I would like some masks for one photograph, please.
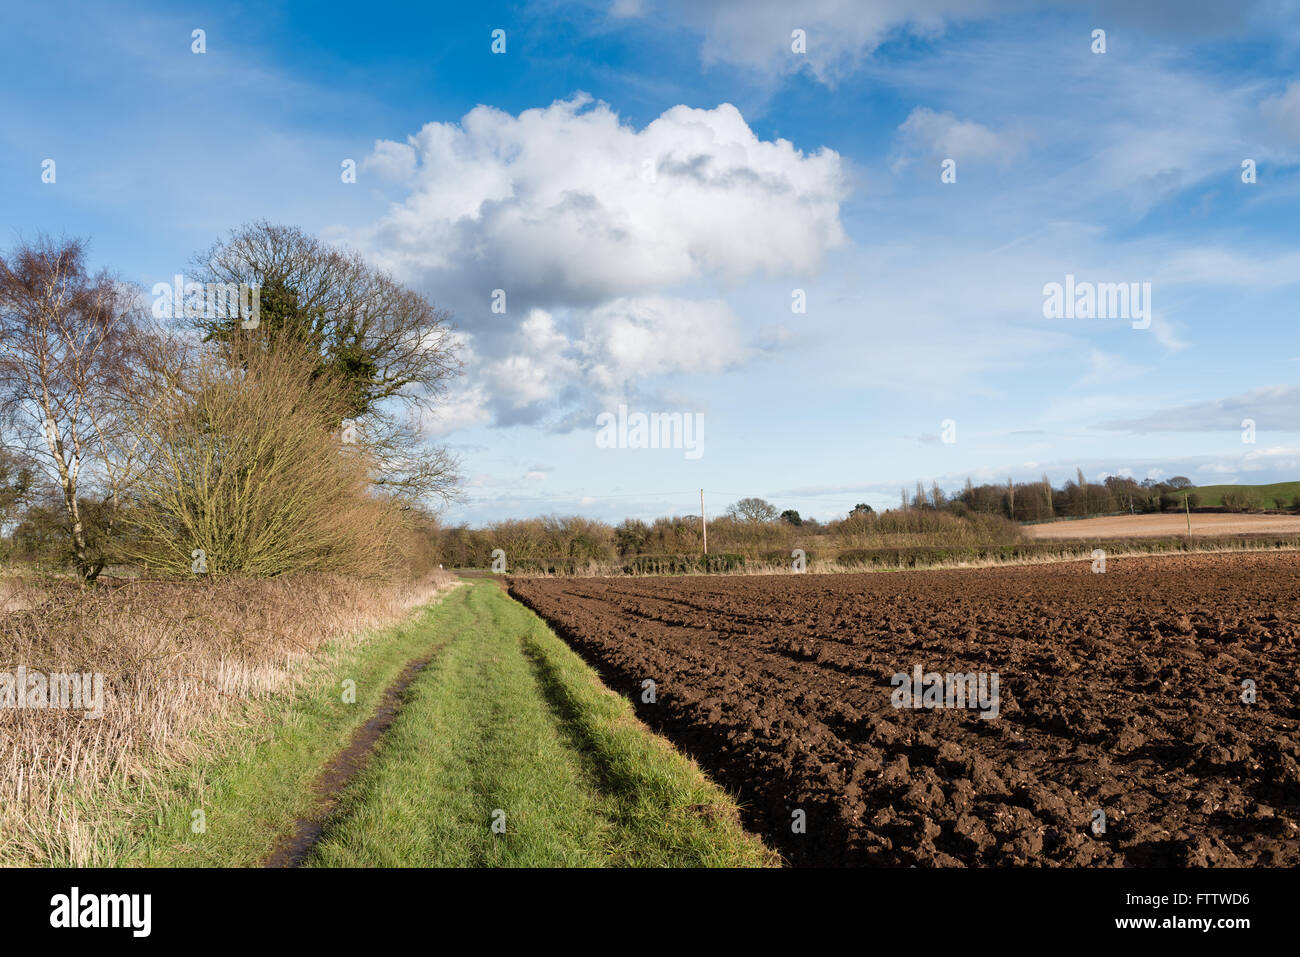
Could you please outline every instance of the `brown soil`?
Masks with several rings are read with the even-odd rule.
[[[748,825],[799,865],[1300,865],[1300,660],[1300,554],[1271,553],[1109,559],[1105,574],[1092,574],[1090,563],[882,574],[601,579],[512,579],[511,593],[544,617],[618,690],[632,698],[641,717],[676,741],[744,802]],[[918,666],[929,672],[997,672],[1000,686],[1000,715],[988,721],[969,709],[895,709],[890,677]],[[643,680],[656,681],[656,703],[642,703]],[[1255,681],[1257,704],[1240,700],[1245,679]],[[806,812],[806,833],[792,833],[792,813]],[[1105,833],[1091,831],[1096,809],[1106,813]]]

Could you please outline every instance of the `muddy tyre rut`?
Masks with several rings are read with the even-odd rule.
[[[311,786],[318,800],[312,814],[297,819],[291,832],[282,835],[262,865],[269,868],[291,868],[301,866],[310,856],[337,810],[341,796],[347,787],[367,765],[377,745],[396,717],[409,687],[445,646],[445,642],[441,642],[429,652],[409,662],[385,691],[379,706],[369,719],[356,731],[346,747],[333,756]]]

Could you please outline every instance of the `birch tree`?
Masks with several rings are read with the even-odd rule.
[[[94,491],[106,502],[105,531],[110,533],[131,463],[109,452],[114,442],[113,396],[124,386],[137,344],[134,317],[139,302],[136,295],[106,273],[88,273],[84,241],[40,238],[0,257],[0,417],[8,445],[21,449],[52,481],[66,517],[66,529],[74,565],[84,581],[97,578],[106,561],[103,545],[88,532],[84,496]]]

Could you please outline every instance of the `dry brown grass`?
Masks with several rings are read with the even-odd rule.
[[[104,842],[114,789],[150,789],[161,773],[199,755],[198,731],[220,735],[260,720],[260,701],[308,681],[326,643],[360,644],[379,627],[393,624],[455,582],[451,574],[437,571],[420,583],[394,584],[330,575],[194,582],[117,582],[84,591],[71,584],[38,584],[9,578],[0,589],[0,671],[102,672],[106,680],[104,717],[92,720],[72,711],[0,709],[0,864],[56,862],[85,866],[105,863]]]

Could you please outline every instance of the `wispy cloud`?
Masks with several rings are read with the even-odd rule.
[[[1137,418],[1113,420],[1102,423],[1096,428],[1140,433],[1157,432],[1193,432],[1242,431],[1244,420],[1250,420],[1258,431],[1270,430],[1290,432],[1300,431],[1300,386],[1276,385],[1221,399],[1195,402],[1159,410]]]

